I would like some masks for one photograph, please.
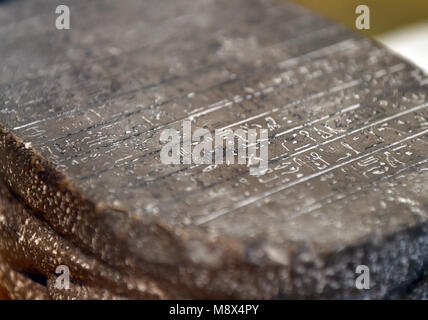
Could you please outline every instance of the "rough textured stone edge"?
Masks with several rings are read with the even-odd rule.
[[[172,297],[185,298],[362,298],[383,298],[396,288],[410,283],[419,277],[426,267],[428,256],[428,227],[425,223],[384,238],[364,239],[353,247],[339,252],[322,252],[310,243],[294,243],[283,249],[289,251],[289,260],[286,264],[277,262],[269,256],[264,248],[243,245],[233,240],[186,230],[172,230],[162,222],[151,219],[137,220],[126,213],[102,204],[94,204],[73,187],[70,181],[36,151],[0,125],[0,177],[31,209],[33,214],[42,216],[56,232],[79,247],[92,253],[104,262],[124,271],[132,270],[137,275],[145,274],[156,280],[160,287],[166,289]],[[375,290],[361,291],[355,289],[353,268],[343,269],[348,264],[365,264],[375,271],[373,279],[378,283]],[[112,227],[111,238],[104,238],[93,246],[83,236],[98,231],[91,226],[74,224],[84,217],[96,226],[102,226],[104,235],[106,226],[123,225],[119,230],[128,230],[123,234],[116,234]],[[204,245],[211,254],[218,253],[220,258],[214,261],[192,260],[192,253],[186,248],[188,244]],[[137,244],[127,241],[129,233],[144,231],[143,243]],[[49,201],[39,199],[33,191],[45,187],[53,198]],[[74,205],[72,210],[61,208],[64,200]],[[255,261],[248,258],[254,251],[262,252]],[[209,286],[199,285],[201,275]],[[118,243],[114,248],[109,248],[109,240]],[[407,261],[404,265],[397,263],[399,257]],[[160,247],[155,243],[166,240]],[[403,241],[408,245],[399,248]],[[128,260],[135,253],[135,260]],[[378,258],[372,259],[375,254]]]
[[[42,218],[53,230],[85,252],[89,252],[105,263],[125,272],[132,272],[137,276],[146,275],[155,280],[161,289],[169,292],[172,297],[193,298],[272,298],[280,293],[284,279],[272,279],[272,274],[286,278],[288,273],[286,266],[279,266],[277,262],[266,260],[257,264],[248,260],[246,249],[239,243],[231,239],[212,234],[191,230],[177,229],[173,230],[162,221],[151,219],[141,219],[103,204],[95,204],[73,187],[70,181],[32,147],[27,145],[0,124],[0,178],[30,209],[31,213]],[[194,257],[193,252],[202,249],[211,255],[215,255],[215,259],[205,259],[201,256]],[[201,285],[202,277],[209,286]],[[133,236],[144,234],[143,238]]]

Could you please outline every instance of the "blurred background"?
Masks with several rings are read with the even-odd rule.
[[[293,0],[333,20],[344,24],[361,34],[372,37],[419,66],[428,73],[428,0]],[[358,15],[354,12],[358,5],[367,5],[370,10],[370,30],[358,30],[354,24]]]

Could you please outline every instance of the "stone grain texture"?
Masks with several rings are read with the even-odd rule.
[[[408,297],[412,287],[416,289],[414,297],[423,297],[425,272],[428,261],[428,118],[427,77],[417,68],[377,44],[296,5],[272,0],[203,0],[155,1],[74,0],[71,5],[71,30],[56,30],[55,24],[57,0],[39,0],[37,5],[14,0],[0,4],[0,241],[0,289],[12,298],[113,299],[221,298],[383,298]],[[261,127],[269,130],[269,169],[265,175],[253,176],[246,165],[164,165],[160,160],[160,133],[165,129],[180,130],[183,121],[190,120],[193,128],[246,130]],[[55,268],[63,263],[71,269],[72,289],[63,293],[55,287]],[[370,290],[355,289],[356,266],[367,265],[371,272]],[[19,290],[23,287],[32,288],[24,296]],[[10,284],[22,278],[15,289]]]

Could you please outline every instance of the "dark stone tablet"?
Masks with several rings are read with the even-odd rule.
[[[0,252],[6,264],[53,298],[381,298],[420,279],[428,259],[428,106],[426,74],[381,46],[292,3],[274,1],[222,0],[143,1],[75,0],[70,7],[70,29],[56,29],[56,0],[44,0],[28,6],[21,1],[1,3],[0,44]],[[183,123],[191,123],[192,129],[205,128],[213,138],[215,129],[268,130],[268,170],[263,174],[251,175],[251,165],[243,164],[163,164],[161,134],[170,128],[182,133]],[[55,286],[56,269],[60,264],[69,267],[73,289],[64,293]],[[370,290],[356,288],[357,269],[362,264],[370,269]],[[183,143],[180,154],[188,152]]]

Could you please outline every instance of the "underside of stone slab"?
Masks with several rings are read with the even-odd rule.
[[[423,296],[428,256],[428,103],[425,73],[379,45],[294,4],[283,1],[197,1],[77,0],[70,6],[71,30],[57,30],[53,21],[58,1],[46,0],[25,8],[18,1],[0,4],[5,13],[0,19],[0,287],[9,298],[109,299],[230,298],[377,298]],[[184,121],[190,122],[193,130],[204,127],[213,135],[216,129],[268,129],[268,171],[262,175],[252,175],[248,165],[208,164],[164,164],[161,160],[161,134],[166,128],[181,131]],[[56,288],[56,268],[63,264],[70,269],[71,289],[67,291]],[[370,271],[370,290],[356,289],[357,267],[364,264]]]

